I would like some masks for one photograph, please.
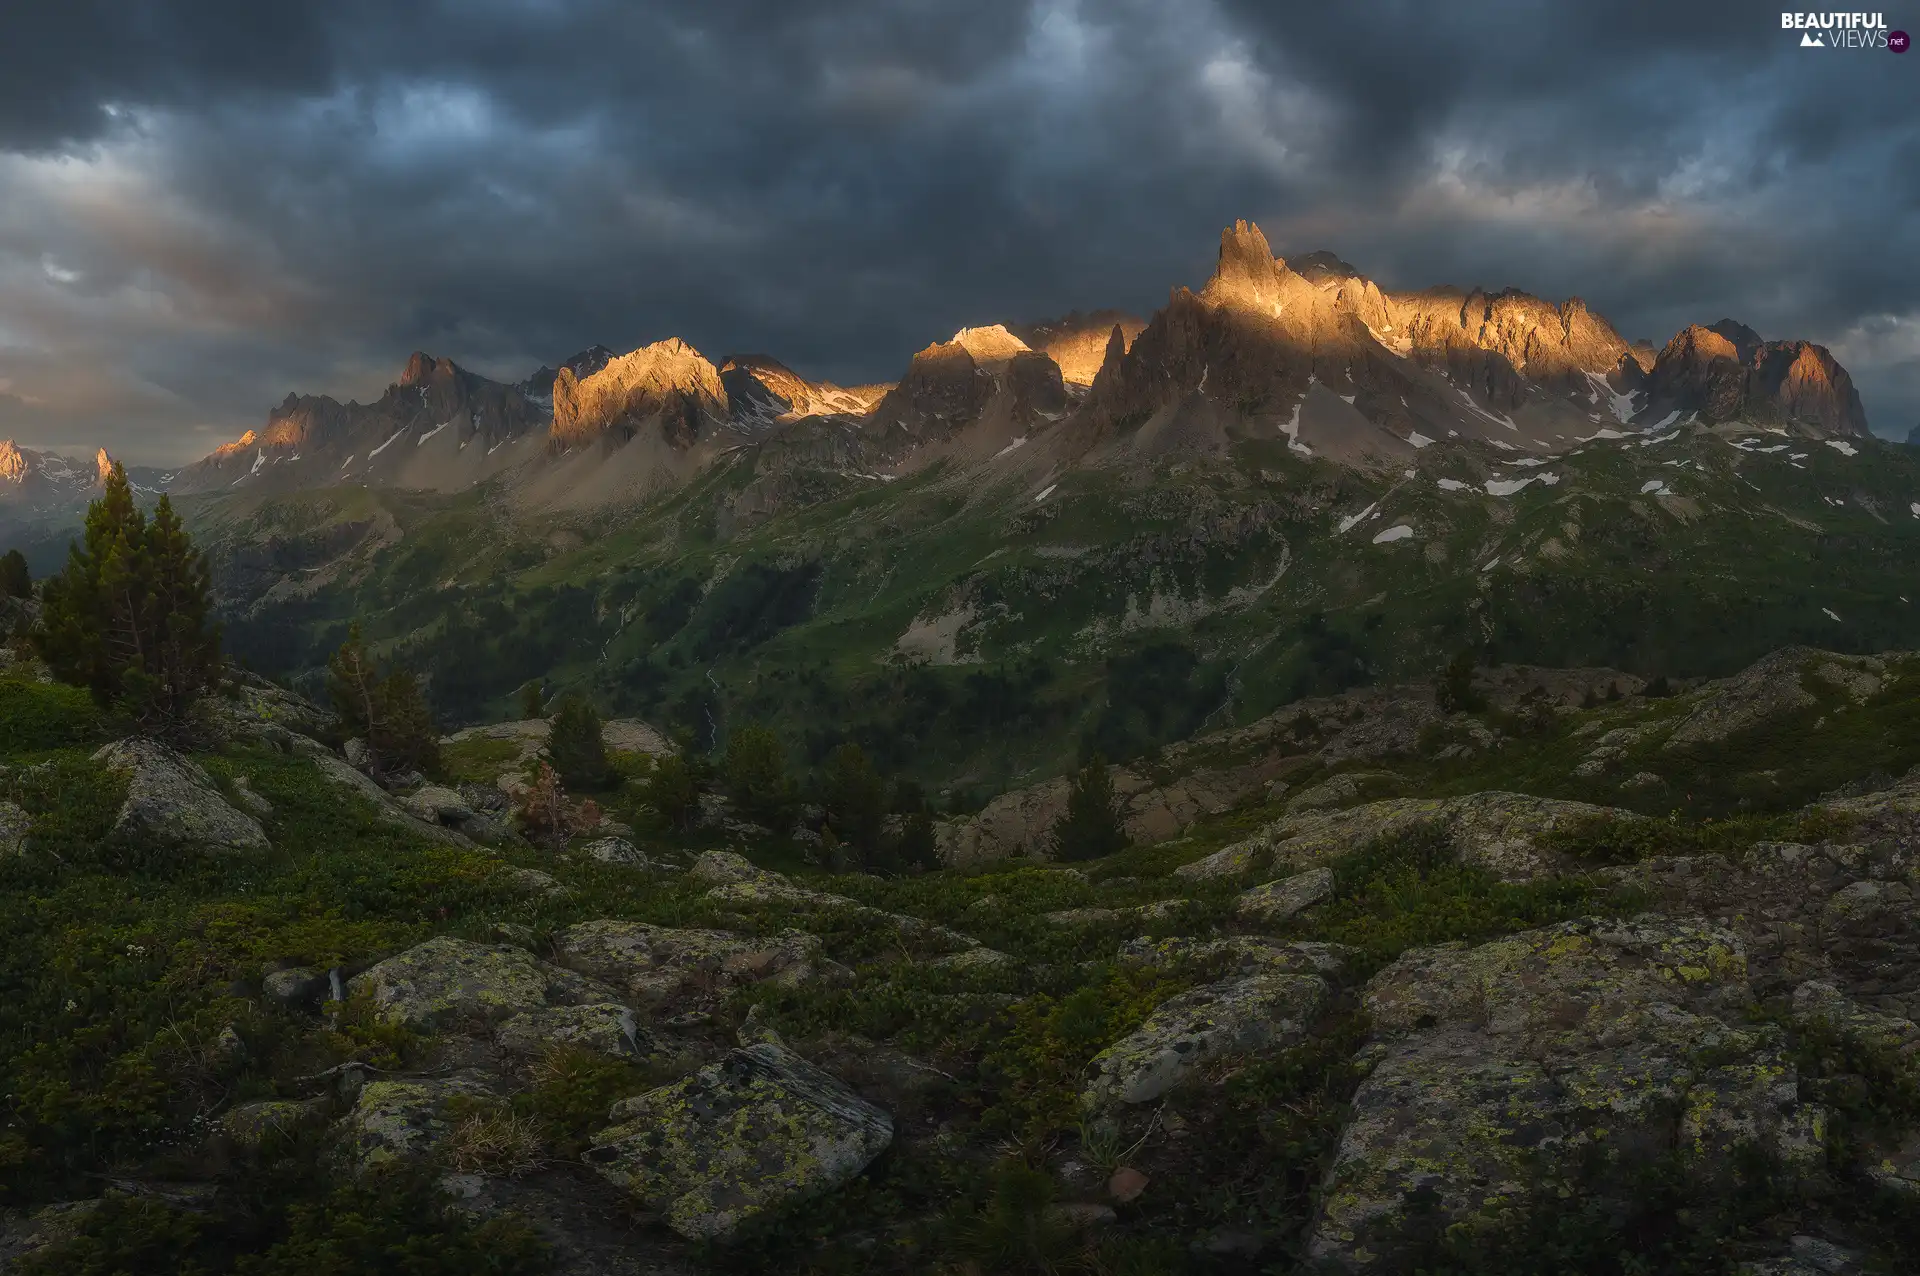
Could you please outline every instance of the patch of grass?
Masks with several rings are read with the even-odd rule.
[[[474,737],[462,741],[442,745],[440,751],[441,772],[449,781],[490,784],[518,758],[524,745],[520,740]]]

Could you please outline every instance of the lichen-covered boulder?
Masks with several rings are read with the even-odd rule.
[[[717,886],[733,883],[750,883],[783,884],[787,882],[785,875],[758,867],[736,851],[710,850],[700,854],[687,872],[688,879]]]
[[[481,944],[442,935],[381,962],[346,983],[349,995],[369,997],[378,1015],[387,1022],[419,1028],[434,1028],[475,1020],[498,1021],[554,1001],[573,1000],[564,972],[543,963],[522,949],[510,946]]]
[[[517,867],[508,867],[500,870],[494,875],[494,879],[507,884],[524,893],[552,898],[561,898],[570,894],[570,889],[552,875],[542,870]]]
[[[692,1077],[615,1105],[616,1125],[596,1135],[584,1160],[605,1178],[633,1193],[647,1209],[662,1213],[672,1228],[690,1239],[723,1239],[754,1216],[831,1190],[864,1170],[892,1141],[892,1118],[830,1075],[772,1040],[738,1049]]]
[[[360,1168],[370,1169],[399,1160],[425,1157],[437,1149],[451,1132],[452,1124],[447,1109],[456,1096],[485,1101],[495,1097],[494,1085],[480,1073],[463,1072],[444,1077],[386,1079],[368,1082],[360,1091],[354,1107],[341,1122],[349,1155]]]
[[[114,823],[113,836],[160,843],[167,846],[221,853],[256,853],[269,849],[268,837],[257,819],[231,806],[199,765],[157,741],[132,736],[99,749],[92,759],[127,780],[127,794]]]
[[[1092,1111],[1116,1103],[1138,1104],[1157,1099],[1185,1079],[1200,1064],[1221,1056],[1261,1049],[1279,1049],[1299,1043],[1319,1013],[1329,992],[1325,981],[1311,974],[1261,974],[1221,981],[1177,995],[1160,1005],[1135,1032],[1101,1052],[1092,1062],[1095,1077],[1083,1095],[1083,1105]]]
[[[32,825],[31,817],[24,809],[9,801],[0,801],[0,858],[23,853]]]
[[[742,937],[726,931],[663,927],[647,923],[609,919],[581,923],[563,930],[556,940],[557,955],[567,966],[613,985],[643,1005],[658,1005],[685,994],[714,994],[732,986],[765,980],[781,985],[795,985],[808,981],[832,965],[823,961],[816,936],[788,930],[774,937]]]
[[[1235,902],[1235,914],[1247,919],[1270,923],[1283,921],[1325,899],[1332,892],[1334,878],[1332,868],[1322,867],[1280,880],[1263,884],[1242,893]]]
[[[573,1046],[618,1058],[643,1059],[674,1053],[655,1040],[633,1009],[616,1001],[536,1008],[519,1013],[498,1026],[495,1040],[506,1052],[525,1057],[537,1056],[556,1046]]]
[[[644,869],[649,866],[648,857],[629,840],[614,835],[587,842],[579,848],[581,853],[595,860],[605,863],[622,864]]]
[[[239,1105],[225,1113],[220,1119],[220,1130],[232,1144],[244,1149],[258,1148],[270,1135],[292,1133],[303,1127],[314,1125],[324,1119],[327,1100],[320,1098],[302,1101],[288,1100],[263,1100]]]
[[[1136,938],[1121,946],[1120,960],[1157,969],[1208,968],[1243,977],[1258,974],[1312,974],[1335,980],[1342,976],[1360,952],[1346,945],[1317,942],[1284,942],[1267,936],[1235,935],[1208,939],[1186,937]]]
[[[1814,1173],[1823,1161],[1824,1109],[1802,1100],[1779,1030],[1747,1026],[1743,1012],[1751,996],[1744,953],[1736,934],[1706,921],[1645,916],[1629,921],[1584,920],[1516,934],[1476,947],[1454,944],[1408,952],[1369,983],[1364,997],[1379,1061],[1358,1091],[1325,1185],[1310,1242],[1311,1258],[1332,1270],[1390,1272],[1434,1226],[1495,1227],[1509,1208],[1522,1208],[1544,1171],[1575,1172],[1585,1150],[1609,1156],[1655,1156],[1677,1149],[1705,1179],[1725,1173],[1737,1150],[1752,1146],[1774,1157],[1787,1173]]]

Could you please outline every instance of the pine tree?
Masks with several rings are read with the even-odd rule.
[[[116,704],[132,713],[144,728],[170,734],[184,726],[188,709],[217,680],[220,664],[220,630],[208,622],[210,579],[204,557],[195,552],[167,497],[162,497],[150,522],[136,506],[122,465],[114,463],[101,496],[89,506],[82,542],[72,546],[64,573],[46,583],[42,620],[33,643],[57,678],[89,687],[100,704]]]
[[[655,760],[644,790],[646,802],[673,827],[683,831],[689,828],[699,811],[699,801],[702,790],[702,771],[681,754],[671,754]]]
[[[544,718],[546,714],[546,708],[542,685],[540,679],[534,679],[523,686],[520,693],[520,705],[523,718],[529,720]]]
[[[1485,699],[1473,686],[1474,654],[1471,648],[1461,648],[1445,667],[1436,690],[1436,700],[1440,709],[1445,713],[1476,712],[1485,707]]]
[[[1067,811],[1055,825],[1051,835],[1053,858],[1064,861],[1085,860],[1112,854],[1129,845],[1114,799],[1111,777],[1104,757],[1095,754],[1076,775],[1069,796]]]
[[[437,731],[420,685],[412,672],[399,668],[383,675],[366,649],[357,621],[350,626],[348,637],[329,660],[328,696],[347,733],[364,739],[372,755],[372,771],[393,776],[415,770],[435,770],[439,761]]]
[[[0,556],[0,595],[17,598],[31,597],[32,581],[29,566],[23,554],[17,548],[8,550],[4,556]]]
[[[611,773],[599,715],[583,697],[571,695],[563,700],[552,722],[547,749],[552,766],[568,789],[576,791],[591,791],[605,786]]]
[[[784,751],[777,736],[770,728],[749,724],[733,733],[728,743],[722,765],[728,795],[747,818],[778,833],[785,833],[796,803],[793,781],[786,776]]]
[[[884,783],[864,753],[856,744],[846,743],[834,749],[822,771],[821,800],[830,827],[840,840],[851,847],[861,862],[870,865],[879,857],[886,810],[886,792]]]

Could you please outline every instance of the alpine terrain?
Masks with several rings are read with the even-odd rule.
[[[922,348],[888,385],[815,381],[774,352],[704,351],[671,334],[624,353],[597,345],[508,384],[420,351],[372,404],[290,393],[256,430],[173,472],[0,446],[0,786],[0,1271],[23,1273],[892,1273],[1867,1274],[1920,1269],[1920,451],[1873,436],[1851,377],[1826,348],[1709,315],[1660,341],[1628,338],[1582,301],[1454,286],[1394,293],[1328,250],[1284,258],[1246,221],[1223,230],[1212,276],[1150,314],[992,315]]]

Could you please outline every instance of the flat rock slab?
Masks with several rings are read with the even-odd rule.
[[[1334,878],[1332,868],[1322,867],[1291,877],[1252,888],[1239,896],[1235,904],[1235,913],[1244,918],[1270,923],[1284,921],[1327,898],[1332,893]]]
[[[833,1077],[777,1043],[765,1041],[738,1050],[683,1081],[622,1102],[612,1113],[619,1123],[595,1136],[584,1160],[602,1176],[633,1193],[646,1208],[662,1213],[673,1230],[691,1239],[720,1239],[767,1211],[832,1190],[861,1172],[892,1142],[892,1118]]]
[[[472,846],[471,841],[455,830],[421,819],[407,811],[394,797],[369,777],[341,759],[329,753],[313,757],[314,764],[323,778],[335,785],[352,791],[374,806],[381,821],[443,844],[461,846]]]
[[[112,827],[115,837],[156,842],[169,846],[220,853],[255,853],[269,850],[269,841],[258,820],[230,805],[199,764],[156,741],[133,736],[106,746],[93,755],[93,760],[127,781],[127,795]]]
[[[538,1007],[578,999],[574,977],[533,957],[523,949],[502,945],[487,945],[442,935],[386,960],[348,981],[348,994],[369,996],[379,1016],[387,1022],[425,1029],[443,1027],[479,1019],[499,1021]]]
[[[1468,1237],[1524,1208],[1544,1173],[1580,1174],[1584,1150],[1628,1158],[1680,1152],[1703,1183],[1727,1179],[1734,1158],[1750,1145],[1773,1156],[1786,1174],[1819,1172],[1824,1163],[1821,1108],[1798,1101],[1797,1079],[1778,1029],[1748,1025],[1744,1012],[1752,993],[1738,936],[1708,921],[1647,915],[1627,921],[1588,919],[1512,935],[1477,947],[1455,944],[1408,951],[1369,983],[1364,1000],[1378,1062],[1358,1091],[1325,1183],[1308,1247],[1312,1261],[1331,1271],[1398,1272],[1437,1225]]]
[[[646,1027],[632,1008],[617,1002],[601,1002],[578,1005],[551,1006],[524,1011],[500,1024],[494,1039],[504,1051],[522,1057],[537,1057],[557,1047],[573,1047],[616,1058],[663,1066],[689,1054],[688,1050]]]
[[[1285,1048],[1301,1041],[1324,1005],[1329,986],[1317,976],[1296,974],[1261,974],[1217,982],[1173,997],[1157,1008],[1135,1032],[1101,1052],[1091,1063],[1097,1074],[1083,1096],[1085,1106],[1095,1109],[1118,1103],[1136,1104],[1154,1101],[1185,1079],[1198,1065],[1220,1056],[1256,1050]]]

